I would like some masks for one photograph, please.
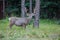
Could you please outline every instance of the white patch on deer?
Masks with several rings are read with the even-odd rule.
[[[11,19],[12,18],[9,18],[9,22]]]

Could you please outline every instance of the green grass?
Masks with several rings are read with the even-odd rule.
[[[33,24],[32,23],[29,25],[27,25],[26,29],[24,29],[21,27],[16,26],[14,25],[10,31],[9,26],[9,24],[8,19],[3,19],[5,20],[0,20],[0,40],[60,40],[60,25],[57,25],[54,20],[42,19],[39,21],[40,26],[38,27],[40,28],[33,28]]]

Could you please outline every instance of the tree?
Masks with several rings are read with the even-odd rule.
[[[32,13],[32,0],[30,0],[30,13]]]
[[[21,17],[25,17],[25,0],[21,0]]]
[[[5,0],[3,0],[3,18],[5,18]]]
[[[39,12],[40,8],[40,0],[35,0],[36,2],[35,9],[34,10],[35,16],[34,23],[34,27],[39,27],[39,14],[40,10]]]

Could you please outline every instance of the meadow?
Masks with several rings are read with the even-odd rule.
[[[0,20],[0,40],[60,40],[60,25],[59,25],[55,23],[57,21],[53,20],[45,19],[40,19],[39,24],[39,28],[33,28],[33,23],[32,21],[30,25],[27,25],[26,29],[24,29],[20,26],[19,28],[19,26],[15,26],[15,25],[11,28],[13,29],[9,29],[9,23],[8,18],[6,19]]]

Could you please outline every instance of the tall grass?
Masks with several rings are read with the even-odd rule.
[[[39,25],[40,23],[39,28],[33,28],[33,25],[32,21],[30,25],[27,25],[26,29],[23,29],[20,25],[20,27],[14,25],[11,30],[10,28],[9,30],[9,23],[8,19],[3,19],[5,20],[0,20],[0,40],[60,40],[60,25],[55,24],[55,21],[54,20],[42,19],[39,21]]]

